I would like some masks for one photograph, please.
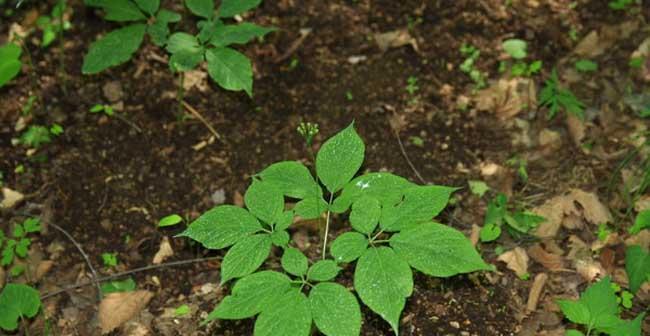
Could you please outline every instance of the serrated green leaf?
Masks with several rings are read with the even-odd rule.
[[[280,247],[286,247],[290,239],[289,235],[286,231],[282,230],[281,231],[275,230],[271,235],[271,237],[273,245]]]
[[[221,249],[232,245],[246,237],[252,234],[262,230],[262,226],[254,216],[244,209],[235,206],[227,205],[223,205],[214,208],[206,212],[193,222],[190,225],[185,231],[178,235],[191,238],[199,242],[205,247],[211,249]]]
[[[575,323],[580,324],[588,324],[590,317],[588,308],[582,303],[578,301],[564,300],[558,300],[557,303],[560,308],[567,319]]]
[[[254,336],[277,336],[281,335],[302,336],[310,336],[312,321],[311,311],[308,299],[297,289],[292,289],[280,296],[266,307],[257,318],[254,328]]]
[[[276,220],[274,224],[274,229],[277,231],[286,230],[293,222],[294,217],[294,213],[291,209],[287,211],[283,212],[283,214],[279,216]]]
[[[244,55],[230,48],[214,48],[206,51],[206,58],[208,66],[208,72],[211,78],[224,89],[234,91],[244,90],[252,98],[252,66],[250,60]]]
[[[352,178],[356,174],[364,160],[365,146],[362,139],[359,136],[354,128],[353,122],[346,128],[329,139],[321,146],[316,158],[316,169],[318,177],[330,192],[333,193],[344,187]]]
[[[320,197],[308,197],[297,202],[293,210],[296,215],[300,216],[303,219],[315,219],[320,217],[328,208],[328,204]]]
[[[320,260],[313,264],[309,269],[307,273],[307,278],[311,280],[322,282],[325,281],[329,281],[335,278],[338,274],[341,269],[334,260]]]
[[[18,241],[18,242],[15,247],[15,253],[21,258],[26,258],[28,254],[30,245],[31,245],[31,239],[27,238],[23,238]]]
[[[130,277],[121,281],[117,281],[117,280],[104,283],[100,286],[102,294],[105,295],[116,292],[124,292],[133,291],[137,288],[136,282]]]
[[[626,270],[629,280],[629,288],[632,293],[636,293],[641,287],[643,283],[650,280],[650,254],[637,244],[627,247],[625,260]]]
[[[32,318],[37,314],[41,307],[41,303],[38,291],[33,288],[26,285],[9,283],[4,288],[0,294],[0,328],[10,331],[16,330],[18,326],[18,320],[24,317],[27,318]]]
[[[368,239],[360,233],[354,232],[347,232],[335,238],[330,248],[330,252],[337,262],[349,263],[360,257],[366,250],[368,246]]]
[[[82,70],[83,74],[94,74],[102,71],[110,67],[118,65],[130,60],[132,56],[139,48],[142,42],[146,28],[146,24],[134,24],[113,31],[91,44],[89,51],[84,58]]]
[[[108,0],[106,1],[102,1],[101,6],[106,12],[105,20],[112,21],[122,22],[133,21],[145,20],[146,16],[142,13],[136,4],[128,0]]]
[[[370,234],[373,232],[377,225],[381,216],[381,204],[376,198],[369,196],[363,196],[354,202],[352,206],[352,210],[350,214],[350,222],[352,227],[359,232],[366,234]]]
[[[508,39],[502,43],[502,47],[506,53],[508,53],[512,58],[517,59],[522,59],[527,57],[527,42],[523,40],[519,39]]]
[[[173,11],[168,10],[164,9],[162,9],[157,13],[156,17],[156,21],[161,21],[167,23],[173,23],[178,22],[180,21],[182,17],[180,14]]]
[[[221,25],[216,28],[210,38],[210,43],[216,47],[224,47],[233,44],[246,44],[254,38],[262,37],[268,33],[274,31],[274,28],[263,27],[250,23],[245,22],[238,25]]]
[[[40,232],[41,229],[40,220],[41,219],[33,217],[26,219],[23,223],[23,227],[26,233],[35,233]]]
[[[450,195],[458,189],[444,186],[430,185],[432,186],[420,186],[408,188],[404,192],[404,198],[402,202],[394,206],[384,207],[382,213],[380,223],[380,227],[385,231],[399,231],[430,220],[439,214],[446,206],[449,200]]]
[[[393,235],[390,239],[390,244],[396,254],[406,261],[414,268],[426,274],[439,277],[447,277],[462,273],[466,273],[481,270],[492,270],[491,266],[485,263],[471,243],[460,231],[444,225],[435,223],[425,223]]]
[[[359,336],[361,327],[361,313],[358,301],[354,295],[344,287],[337,283],[318,283],[311,291],[309,295],[309,301],[314,322],[320,331],[327,336]]]
[[[299,250],[295,248],[286,248],[281,259],[281,264],[284,270],[288,273],[297,276],[301,276],[307,273],[308,265],[308,260],[306,256]]]
[[[192,13],[196,15],[207,19],[211,19],[214,15],[214,0],[184,0],[187,7]]]
[[[14,240],[7,240],[7,242],[5,246],[2,250],[2,257],[0,261],[0,266],[5,266],[11,264],[13,261],[15,254],[14,250],[15,250],[16,241]]]
[[[611,326],[613,320],[616,316],[618,312],[618,304],[616,300],[616,295],[611,285],[611,279],[606,277],[589,287],[581,296],[579,300],[575,301],[567,300],[558,300],[558,304],[565,315],[572,322],[585,325],[590,329]]]
[[[219,9],[219,17],[225,18],[232,17],[236,15],[244,12],[259,6],[262,0],[223,0]]]
[[[392,326],[395,335],[399,335],[399,324],[400,316],[405,304],[406,298],[412,294],[413,286],[412,272],[408,264],[396,255],[392,249],[383,246],[377,248],[373,247],[368,249],[359,259],[356,266],[354,277],[354,287],[362,301],[373,311],[378,314]]]
[[[303,199],[311,196],[318,197],[322,196],[322,191],[307,168],[302,163],[295,161],[283,161],[271,165],[258,174],[263,181],[273,184],[282,191],[285,196],[299,199]]]
[[[642,336],[642,326],[646,313],[644,312],[636,316],[635,320],[623,320],[619,318],[616,318],[616,323],[609,326],[605,327],[598,328],[598,330],[606,333],[612,336]]]
[[[12,234],[14,238],[21,238],[25,236],[25,231],[24,227],[20,224],[16,224],[14,227]]]
[[[274,223],[276,219],[282,215],[284,208],[284,198],[282,192],[273,185],[253,178],[252,184],[248,188],[244,196],[244,202],[249,211],[259,219],[269,224]]]
[[[217,319],[242,319],[254,316],[263,310],[268,307],[291,288],[290,279],[284,274],[272,271],[262,271],[244,277],[236,282],[230,295],[224,298],[215,309],[211,312],[203,323]]]
[[[225,256],[221,265],[221,285],[232,279],[242,277],[250,274],[259,268],[268,257],[272,244],[271,238],[269,234],[256,234],[242,239],[229,249]]]
[[[630,235],[635,235],[639,233],[641,230],[650,228],[650,209],[642,211],[637,215],[637,216],[633,225],[629,230]]]
[[[160,227],[164,227],[173,226],[182,222],[183,218],[177,214],[173,214],[164,217],[159,221],[158,226]]]
[[[416,186],[416,185],[401,177],[390,173],[381,172],[383,173],[371,173],[360,176],[347,183],[343,189],[339,197],[334,200],[331,210],[336,213],[340,213],[345,212],[354,201],[363,195],[373,197],[379,200],[383,206],[392,206],[396,204],[401,200],[405,189]]]
[[[147,13],[151,16],[154,16],[156,12],[157,12],[160,5],[160,0],[134,0],[135,2],[141,10]]]

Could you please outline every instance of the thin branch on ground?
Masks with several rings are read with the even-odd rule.
[[[301,35],[297,38],[283,54],[277,57],[272,61],[275,63],[280,63],[284,61],[289,58],[292,54],[296,52],[310,34],[312,30],[304,30],[306,31],[301,31]]]
[[[65,235],[75,246],[83,257],[91,272],[93,279],[93,281],[88,283],[90,284],[95,283],[97,291],[98,301],[101,301],[102,297],[101,296],[101,288],[99,284],[99,278],[96,271],[93,266],[88,256],[83,249],[79,243],[65,230],[59,226],[53,223],[49,222],[47,224],[53,227]]]
[[[114,274],[102,277],[97,279],[97,284],[141,272],[157,269],[176,266],[189,264],[208,261],[224,258],[220,256],[214,256],[216,257],[198,258],[171,262],[154,265],[150,265]],[[84,282],[67,286],[59,290],[41,296],[41,301],[60,294],[69,291],[90,285],[96,282],[93,281]]]
[[[186,101],[182,100],[181,103],[191,114],[202,122],[217,139],[222,140],[221,136],[199,112],[186,102]]]
[[[422,184],[427,184],[427,183],[416,168],[409,158],[408,154],[406,152],[405,148],[397,131],[398,130],[393,130],[395,136],[398,142],[399,147],[401,152],[407,163],[410,167],[416,176]]]

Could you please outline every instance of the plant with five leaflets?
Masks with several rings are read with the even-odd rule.
[[[491,270],[464,235],[455,229],[432,221],[446,206],[455,188],[434,185],[420,186],[390,173],[369,173],[354,178],[364,161],[365,145],[351,125],[322,144],[315,160],[316,179],[301,162],[285,161],[273,164],[256,175],[244,196],[246,209],[229,205],[218,206],[201,215],[180,235],[194,239],[210,249],[229,248],[221,265],[221,284],[236,280],[231,292],[209,315],[206,322],[216,319],[242,319],[256,316],[254,335],[306,336],[311,334],[312,322],[325,336],[359,335],[361,327],[361,312],[357,297],[347,288],[335,282],[342,268],[354,265],[354,289],[361,301],[390,324],[396,335],[399,331],[400,316],[407,299],[413,292],[413,268],[430,276],[444,277],[481,270]],[[297,216],[306,219],[322,218],[323,213],[326,219],[321,258],[313,263],[299,250],[291,246],[288,230]],[[352,230],[340,235],[328,246],[329,228],[335,214],[348,212]],[[257,271],[274,250],[273,245],[282,250],[281,265],[284,272],[273,270]],[[285,197],[298,200],[293,208],[285,210]]]
[[[551,77],[545,82],[545,86],[541,91],[539,101],[540,106],[546,106],[549,110],[548,119],[552,119],[559,112],[560,108],[564,108],[569,113],[583,120],[584,120],[584,105],[569,89],[565,89],[560,86],[558,75],[555,69],[552,72]]]
[[[27,258],[32,241],[31,239],[26,236],[31,233],[39,233],[41,228],[39,218],[28,218],[21,224],[15,224],[11,237],[6,237],[3,231],[0,230],[0,246],[2,249],[0,261],[0,266],[6,266],[11,265],[16,257],[23,258]],[[22,273],[23,268],[21,267],[12,270],[12,274],[15,275]]]
[[[230,18],[256,7],[260,4],[262,0],[223,0],[220,7],[215,11],[214,0],[186,0],[185,4],[192,13],[202,19],[197,24],[199,34],[193,35],[183,32],[176,32],[170,36],[166,48],[171,55],[169,64],[172,71],[181,73],[181,83],[183,79],[183,72],[189,71],[206,61],[208,74],[218,85],[227,90],[236,91],[244,90],[252,98],[252,86],[253,76],[251,61],[243,54],[229,46],[237,44],[245,44],[255,38],[259,38],[276,29],[256,25],[251,23],[243,23],[235,25],[225,24],[222,20]]]
[[[20,60],[20,56],[22,52],[21,48],[17,45],[13,43],[8,43],[0,47],[0,88],[2,87],[15,77],[21,70],[22,64]]]
[[[127,26],[112,31],[91,44],[90,48],[84,59],[82,70],[83,74],[93,74],[98,73],[110,67],[127,62],[140,47],[146,33],[154,44],[160,47],[165,45],[170,32],[168,25],[180,21],[180,14],[164,9],[160,9],[160,0],[84,0],[86,5],[103,9],[106,14],[104,20],[119,22],[129,22]]]
[[[585,292],[581,294],[580,299],[576,301],[570,300],[558,300],[557,302],[566,318],[572,322],[586,327],[586,335],[588,336],[595,332],[599,332],[614,336],[641,336],[641,325],[645,316],[645,312],[640,314],[633,320],[622,320],[619,316],[619,311],[616,293],[609,277],[605,278],[590,286]],[[577,330],[570,330],[565,334],[570,336],[585,335]]]
[[[512,212],[508,210],[507,203],[508,200],[505,194],[499,193],[496,197],[489,202],[484,221],[484,225],[480,231],[480,238],[482,242],[488,242],[493,241],[499,238],[502,232],[502,228],[505,224],[508,231],[511,235],[516,237],[527,234],[531,230],[547,219],[530,212],[524,211],[516,211]]]
[[[39,292],[33,288],[27,285],[10,283],[6,285],[0,294],[0,328],[8,331],[12,331],[18,329],[18,322],[24,318],[34,318],[40,309],[41,304]]]

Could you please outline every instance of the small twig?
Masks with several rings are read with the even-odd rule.
[[[75,246],[83,257],[91,272],[93,277],[93,281],[89,283],[93,283],[96,285],[98,300],[101,301],[101,290],[98,279],[99,279],[98,275],[91,262],[88,256],[84,251],[80,244],[65,230],[59,226],[53,223],[49,222],[46,224],[50,225],[65,235]]]
[[[399,135],[400,134],[396,131],[398,130],[393,129],[394,134],[398,142],[400,150],[407,163],[421,183],[426,184],[428,183],[423,179],[423,178],[419,172],[409,158],[408,154],[407,154]]]
[[[188,264],[201,262],[219,259],[223,259],[220,255],[215,257],[199,258],[193,259],[170,262],[156,265],[150,265],[102,277],[97,279],[97,283],[105,282],[108,281],[136,273],[162,268],[168,267]],[[61,294],[61,293],[76,289],[90,285],[94,283],[93,281],[88,281],[68,286],[56,291],[41,296],[41,301],[51,297]]]
[[[311,31],[312,30],[303,30],[305,31],[301,31],[301,36],[294,41],[284,53],[273,60],[274,63],[280,63],[287,59],[302,45],[306,38],[310,35]]]
[[[120,114],[115,112],[112,114],[118,119],[122,121],[127,124],[134,129],[139,133],[142,133],[142,129],[133,122],[128,119]]]
[[[222,138],[220,135],[208,122],[199,112],[186,102],[186,101],[182,100],[181,103],[187,110],[204,124],[217,139],[221,140]]]

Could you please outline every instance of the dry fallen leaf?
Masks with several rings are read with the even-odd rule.
[[[475,224],[473,224],[470,236],[470,240],[472,244],[472,246],[476,246],[476,245],[478,242],[480,237],[480,233],[481,227]]]
[[[528,253],[531,258],[542,265],[547,269],[553,272],[559,271],[565,269],[564,264],[564,258],[560,255],[554,254],[549,252],[542,248],[540,244],[536,244],[528,248]]]
[[[572,229],[581,228],[583,219],[587,222],[596,225],[612,222],[613,218],[608,208],[600,202],[597,195],[577,189],[572,189],[568,194],[554,197],[531,211],[547,219],[540,224],[534,234],[540,238],[553,238],[557,233],[562,224],[568,229]]]
[[[637,245],[641,246],[646,250],[650,249],[650,230],[643,230],[638,233],[639,234],[634,235],[629,238],[625,240],[625,245],[628,246],[633,245]]]
[[[586,124],[581,120],[577,117],[571,114],[567,114],[566,121],[567,127],[573,141],[575,145],[579,146],[582,142],[586,135]]]
[[[545,273],[541,273],[536,275],[532,286],[531,287],[528,298],[526,307],[529,312],[532,312],[536,310],[542,292],[545,284],[549,276]]]
[[[201,92],[206,92],[209,88],[206,71],[199,69],[188,71],[184,73],[183,85],[184,91],[190,91],[194,86]]]
[[[644,195],[639,198],[636,202],[634,207],[636,212],[642,212],[642,211],[650,209],[650,195]]]
[[[102,334],[107,334],[135,316],[147,305],[153,296],[153,293],[143,290],[138,290],[140,291],[112,293],[104,297],[99,306],[98,317]]]
[[[154,264],[160,264],[166,259],[171,256],[173,256],[174,252],[169,241],[168,237],[163,237],[163,240],[161,241],[159,249],[155,255],[152,262]]]
[[[508,268],[514,271],[517,276],[521,277],[525,276],[528,272],[528,264],[529,258],[525,250],[519,246],[514,249],[506,252],[499,255],[498,260],[506,263]]]
[[[501,119],[509,119],[515,116],[525,109],[529,107],[537,105],[536,96],[536,88],[534,82],[526,78],[515,78],[511,79],[501,79],[491,85],[486,89],[479,91],[474,99],[478,110],[493,112]]]
[[[11,208],[24,199],[24,195],[21,193],[8,188],[2,188],[2,199],[0,203],[0,208],[4,208],[6,209]]]
[[[606,274],[606,272],[600,263],[591,259],[590,257],[586,259],[580,259],[574,260],[574,266],[577,272],[582,276],[585,281],[590,282],[594,280],[598,276]]]
[[[417,51],[419,50],[417,44],[416,40],[412,37],[407,29],[401,29],[397,30],[384,33],[375,34],[375,40],[379,48],[384,52],[392,48],[396,48],[401,47],[406,45],[410,45]]]

